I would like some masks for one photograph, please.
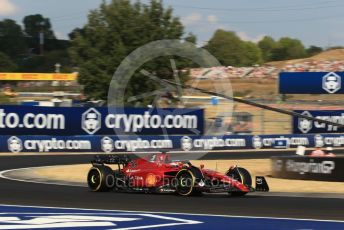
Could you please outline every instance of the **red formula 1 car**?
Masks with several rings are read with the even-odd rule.
[[[205,169],[202,165],[200,168],[193,166],[189,161],[172,161],[169,154],[163,153],[158,153],[145,158],[130,159],[127,155],[96,155],[92,162],[92,166],[88,173],[87,179],[89,188],[93,191],[111,191],[158,193],[176,193],[183,196],[195,195],[205,193],[227,192],[233,196],[242,196],[249,192],[258,191],[269,191],[268,185],[264,177],[256,177],[255,188],[252,187],[252,181],[250,173],[246,169],[235,166],[230,167],[225,174],[217,172],[213,170]],[[118,166],[115,170],[109,167],[112,164]]]

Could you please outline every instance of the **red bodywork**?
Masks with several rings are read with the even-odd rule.
[[[122,168],[119,169],[119,173],[123,175],[130,183],[130,187],[132,190],[143,191],[147,190],[162,193],[174,192],[173,185],[173,180],[181,170],[187,170],[192,168],[198,172],[201,172],[202,175],[198,175],[203,178],[194,184],[201,192],[225,192],[238,191],[246,193],[253,190],[234,179],[222,173],[217,172],[213,170],[205,169],[203,167],[197,168],[187,163],[180,161],[170,161],[170,155],[163,153],[158,154],[154,154],[152,157],[146,158],[139,158],[131,161]]]

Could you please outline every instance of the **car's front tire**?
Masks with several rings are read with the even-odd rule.
[[[110,190],[114,185],[114,177],[112,169],[110,167],[102,165],[103,166],[94,166],[90,169],[88,173],[87,178],[88,187],[89,187],[91,191],[98,192],[102,192]]]
[[[226,174],[228,176],[238,181],[244,185],[250,188],[252,185],[252,178],[249,172],[244,168],[240,167],[236,167],[234,168],[229,170]],[[234,191],[229,193],[232,196],[244,196],[247,192],[238,191]]]

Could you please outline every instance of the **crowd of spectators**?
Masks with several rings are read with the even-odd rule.
[[[344,71],[344,61],[307,61],[305,62],[292,64],[286,65],[283,69],[282,67],[282,71],[289,72],[339,72]]]
[[[241,67],[223,66],[208,68],[194,68],[190,70],[191,77],[195,79],[204,79],[239,78],[278,78],[278,73],[281,72],[339,72],[344,71],[344,61],[334,60],[332,61],[308,61],[297,63],[287,64],[280,68],[271,65],[267,65],[259,66],[259,65],[248,67]]]

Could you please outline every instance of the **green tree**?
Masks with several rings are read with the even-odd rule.
[[[246,66],[261,63],[261,52],[257,46],[257,45],[251,42],[246,42],[241,40],[235,33],[231,31],[227,31],[219,29],[215,32],[213,36],[205,47],[208,51],[216,57],[222,65],[229,66]]]
[[[271,61],[272,51],[276,46],[277,45],[275,40],[272,37],[268,36],[264,36],[263,39],[258,42],[258,46],[261,50],[262,54],[262,57],[265,62]]]
[[[233,32],[231,31],[227,31],[220,29],[214,33],[214,34],[205,47],[208,51],[218,59],[221,64],[227,66],[231,65],[233,66],[237,66],[241,64],[240,55],[241,57],[242,46],[242,42],[240,38]]]
[[[12,59],[16,59],[19,58],[27,53],[27,48],[24,35],[20,26],[14,20],[8,19],[4,19],[6,20],[0,21],[0,51],[4,53]]]
[[[242,66],[249,66],[257,64],[261,64],[263,59],[262,58],[262,53],[258,46],[254,43],[248,41],[243,43],[243,48],[241,63]]]
[[[20,63],[19,67],[19,71],[24,72],[45,72],[50,73],[55,71],[55,64],[57,63],[61,64],[62,68],[61,67],[61,72],[72,72],[73,70],[69,55],[67,49],[61,50],[55,50],[47,52],[46,52],[44,56],[40,55],[34,55],[30,57],[23,59]]]
[[[0,72],[13,72],[17,70],[17,65],[14,63],[12,61],[7,55],[1,52],[0,53]]]
[[[192,43],[197,44],[197,39],[196,35],[195,35],[192,33],[188,33],[188,35],[183,39],[186,41]]]
[[[306,49],[307,56],[313,56],[322,52],[323,52],[323,48],[316,46],[310,46],[310,47]]]
[[[40,31],[43,30],[44,37],[50,39],[55,39],[55,36],[53,30],[52,32],[52,27],[49,18],[45,18],[40,14],[34,14],[36,15],[31,15],[25,16],[23,20],[24,28],[24,32],[29,36],[38,38],[39,36]]]
[[[304,46],[300,40],[287,37],[283,37],[277,42],[277,46],[272,50],[272,60],[276,61],[283,60],[293,59],[302,58],[306,57],[306,51]]]
[[[109,83],[114,72],[124,58],[132,51],[140,46],[152,41],[163,39],[181,39],[183,34],[183,27],[179,19],[173,16],[171,8],[165,9],[160,1],[153,0],[149,4],[133,3],[128,0],[113,0],[110,2],[103,2],[99,8],[90,12],[87,24],[80,30],[74,30],[71,37],[73,38],[70,50],[70,54],[73,61],[79,68],[79,81],[84,86],[85,94],[92,98],[101,99],[106,99]],[[127,97],[145,92],[154,90],[154,84],[147,80],[146,76],[136,73],[131,79],[126,89]],[[144,68],[155,72],[158,77],[171,78],[173,75],[168,60],[160,58],[146,64]],[[178,67],[184,66],[178,61]]]

